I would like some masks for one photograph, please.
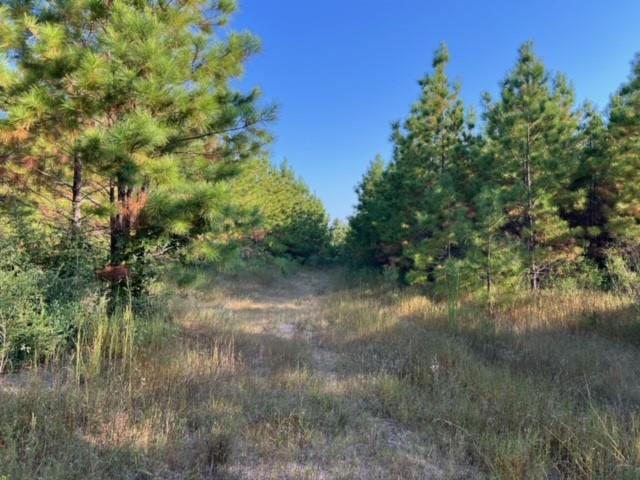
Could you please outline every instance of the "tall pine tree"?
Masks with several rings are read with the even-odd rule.
[[[433,72],[427,75],[420,81],[421,95],[401,128],[398,124],[394,128],[393,140],[395,144],[394,158],[385,176],[384,187],[387,199],[385,214],[378,224],[379,232],[383,243],[405,273],[412,269],[416,258],[423,268],[429,268],[430,260],[423,262],[425,255],[415,252],[415,247],[424,241],[429,240],[424,249],[429,260],[449,253],[455,240],[452,226],[459,213],[456,207],[455,189],[451,172],[457,170],[465,128],[464,108],[460,96],[460,86],[449,81],[446,70],[450,60],[448,48],[444,44],[434,53]]]
[[[92,228],[99,232],[106,224],[109,235],[111,266],[130,261],[140,250],[142,243],[164,236],[168,242],[181,243],[217,219],[216,210],[221,192],[215,182],[229,170],[224,166],[255,153],[266,138],[261,125],[273,112],[257,108],[258,90],[245,94],[234,91],[229,82],[242,74],[244,61],[258,49],[258,42],[251,34],[221,33],[237,6],[230,0],[180,2],[119,0],[109,1],[72,0],[63,2],[11,2],[0,8],[0,42],[4,59],[0,75],[0,109],[5,113],[0,121],[4,157],[12,160],[6,166],[20,174],[35,200],[54,197],[54,207],[70,221],[75,234],[85,231],[88,218],[93,218]],[[38,183],[47,185],[48,194],[39,191]]]
[[[531,42],[520,47],[517,64],[502,83],[501,97],[498,102],[490,106],[486,114],[486,130],[490,154],[493,158],[493,173],[498,177],[504,196],[504,206],[508,214],[504,228],[520,239],[531,289],[538,289],[542,281],[580,256],[580,248],[575,244],[569,224],[562,216],[560,207],[567,199],[568,184],[576,167],[575,145],[578,120],[574,110],[574,95],[565,78],[559,75],[551,80],[542,62],[535,54]]]
[[[612,233],[619,242],[635,247],[640,246],[640,55],[633,61],[631,77],[619,90],[612,100],[610,111],[609,125],[612,141],[613,179],[617,193],[616,203],[610,219],[610,229]]]

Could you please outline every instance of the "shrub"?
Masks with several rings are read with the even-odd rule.
[[[46,271],[30,263],[24,254],[14,245],[5,242],[0,248],[0,332],[0,373],[8,367],[17,366],[31,359],[38,361],[53,355],[66,345],[72,331],[78,305],[69,305],[55,301],[47,302],[47,292],[49,277]]]

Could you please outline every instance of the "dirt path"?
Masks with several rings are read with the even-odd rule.
[[[368,409],[369,400],[363,387],[367,380],[350,372],[344,355],[333,349],[323,334],[326,306],[330,302],[336,273],[317,271],[302,271],[280,281],[265,285],[249,283],[228,285],[219,305],[222,311],[232,312],[234,321],[242,333],[256,335],[261,339],[256,352],[262,352],[273,347],[274,340],[282,350],[293,349],[305,360],[285,375],[304,376],[304,381],[298,387],[299,403],[294,407],[309,414],[308,435],[284,462],[280,452],[272,452],[271,456],[257,454],[251,445],[245,445],[244,452],[228,470],[237,478],[307,478],[320,479],[341,478],[378,479],[397,478],[465,478],[456,467],[446,464],[428,441],[391,420],[380,417]],[[257,368],[254,372],[260,379],[276,384],[282,380],[283,371],[279,369]],[[331,408],[317,407],[319,398]],[[292,439],[282,439],[285,444]]]
[[[258,331],[271,334],[286,340],[303,342],[312,359],[311,368],[313,375],[321,377],[325,381],[335,381],[336,377],[335,373],[338,357],[336,353],[320,346],[316,339],[318,321],[322,316],[323,304],[331,290],[332,280],[331,273],[302,271],[291,278],[266,286],[254,288],[248,295],[239,297],[233,296],[223,303],[223,309],[238,312],[240,317]]]

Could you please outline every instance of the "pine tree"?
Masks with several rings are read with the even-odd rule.
[[[577,229],[576,235],[584,244],[587,257],[601,266],[605,265],[606,251],[613,240],[609,227],[609,222],[614,210],[618,194],[615,182],[615,173],[611,152],[611,138],[605,120],[592,104],[586,104],[582,113],[583,117],[579,140],[579,163],[570,186],[571,194],[571,203],[565,207],[565,215],[571,225]]]
[[[467,292],[480,292],[487,304],[491,313],[498,295],[506,295],[519,289],[524,268],[518,246],[518,241],[503,229],[508,216],[504,205],[504,195],[500,187],[488,183],[482,188],[474,199],[473,206],[475,216],[472,227],[468,232],[468,246],[462,267]]]
[[[77,233],[89,217],[93,218],[93,227],[99,231],[107,224],[110,235],[110,264],[115,265],[131,260],[144,244],[163,236],[170,242],[184,242],[219,218],[217,207],[221,192],[216,183],[230,164],[255,153],[266,138],[261,124],[272,116],[272,110],[257,108],[258,90],[242,95],[231,88],[230,81],[242,74],[243,62],[258,49],[258,42],[251,34],[220,33],[237,6],[230,0],[180,2],[115,0],[107,2],[68,1],[43,4],[16,1],[0,8],[0,42],[4,59],[0,73],[0,108],[4,113],[0,125],[5,155],[13,160],[11,166],[27,176],[25,184],[36,190],[33,172],[50,188],[46,195],[60,212],[68,201],[70,214],[65,215]],[[35,190],[34,198],[46,196]]]
[[[630,78],[619,90],[612,100],[610,108],[609,128],[612,139],[612,165],[615,188],[617,192],[616,203],[609,222],[609,227],[612,233],[619,242],[635,247],[640,245],[640,118],[640,55],[638,55],[632,65],[632,72]]]
[[[542,61],[535,55],[531,42],[520,47],[517,64],[503,82],[500,101],[490,106],[486,114],[488,145],[495,162],[493,172],[498,178],[505,191],[505,207],[508,213],[505,229],[520,238],[528,269],[528,278],[532,289],[537,289],[544,278],[549,278],[555,270],[580,257],[580,250],[572,239],[572,233],[567,221],[561,215],[560,206],[567,201],[565,197],[575,166],[575,143],[578,124],[573,108],[573,92],[563,77],[559,75],[551,82]]]
[[[441,283],[444,274],[445,284],[449,282],[451,268],[447,268],[447,264],[457,264],[457,260],[464,257],[467,249],[472,227],[473,198],[478,187],[473,155],[477,154],[478,138],[474,134],[474,116],[470,115],[464,127],[458,130],[459,135],[455,137],[455,148],[447,165],[436,174],[433,182],[425,193],[422,205],[417,213],[418,224],[423,232],[421,241],[415,243],[409,250],[412,255],[414,266],[409,278],[412,283],[425,284],[431,279]],[[456,280],[456,286],[465,287]]]
[[[454,236],[451,226],[458,215],[451,171],[456,171],[465,129],[464,107],[460,98],[460,86],[449,81],[446,72],[450,59],[447,47],[443,44],[435,53],[433,63],[433,72],[427,75],[420,81],[421,95],[402,127],[394,125],[393,141],[395,145],[393,161],[389,168],[384,181],[387,199],[386,214],[379,223],[380,235],[388,250],[402,270],[408,271],[413,268],[415,257],[415,247],[426,239],[431,239],[435,252],[431,255],[436,257],[451,250]],[[435,218],[436,211],[448,218]]]
[[[382,213],[382,204],[384,200],[381,189],[384,179],[385,165],[382,157],[378,154],[371,164],[356,189],[358,199],[355,209],[355,213],[349,220],[349,230],[346,242],[346,249],[350,253],[352,262],[359,265],[379,265],[384,263],[385,257],[382,247],[378,224]]]

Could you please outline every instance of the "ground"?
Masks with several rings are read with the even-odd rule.
[[[638,311],[634,300],[600,292],[548,292],[503,303],[489,315],[484,305],[465,300],[437,302],[420,292],[357,276],[341,269],[297,268],[284,274],[260,271],[221,276],[207,271],[175,271],[162,294],[166,323],[136,321],[135,336],[141,346],[132,352],[129,323],[105,328],[83,356],[75,355],[39,369],[0,376],[0,478],[84,479],[88,478],[175,479],[461,479],[489,478],[524,479],[640,478],[640,364]]]
[[[401,478],[464,478],[468,472],[448,462],[429,440],[403,427],[391,419],[381,417],[367,408],[368,401],[353,393],[364,379],[355,378],[349,370],[345,354],[335,349],[325,331],[327,325],[324,316],[337,284],[336,271],[302,270],[292,275],[267,282],[232,282],[216,292],[219,299],[212,302],[206,294],[197,300],[204,307],[202,315],[210,308],[218,315],[228,314],[232,332],[242,342],[254,343],[244,374],[251,378],[251,382],[269,385],[290,384],[289,394],[293,398],[277,398],[287,410],[281,413],[286,423],[300,415],[300,424],[287,425],[284,432],[273,432],[269,435],[281,436],[273,450],[260,453],[264,445],[261,438],[256,446],[247,441],[237,446],[238,450],[225,470],[240,478],[310,478],[319,479],[342,478],[380,479]],[[257,397],[256,402],[265,401],[265,405],[257,405],[256,410],[269,409],[271,398]],[[208,324],[198,322],[199,336]]]

